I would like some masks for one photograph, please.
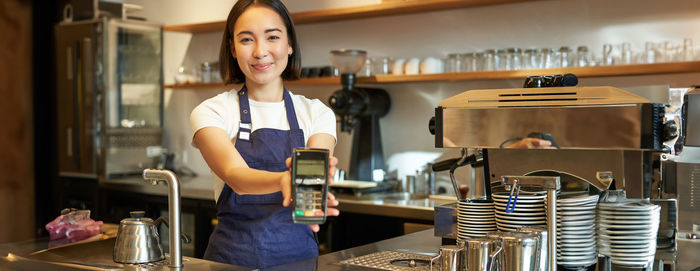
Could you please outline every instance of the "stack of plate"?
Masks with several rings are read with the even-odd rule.
[[[546,199],[545,191],[541,193],[537,192],[536,193],[521,191],[517,199],[513,212],[509,213],[506,212],[506,208],[510,194],[505,192],[496,192],[492,194],[495,207],[495,217],[498,230],[503,231],[515,231],[519,228],[525,226],[546,226],[546,215],[544,202]],[[513,204],[511,201],[511,207]]]
[[[557,200],[557,264],[570,268],[591,266],[597,262],[596,237],[595,231],[596,219],[596,208],[598,200],[598,195],[584,195],[582,196],[563,196]]]
[[[484,237],[487,232],[495,231],[497,229],[494,214],[494,204],[492,200],[480,199],[473,199],[471,200],[467,200],[459,201],[458,206],[457,222],[458,238],[460,240],[466,239],[472,237]]]
[[[626,201],[624,202],[598,203],[598,210],[597,222],[598,232],[598,250],[603,254],[610,257],[613,264],[628,267],[647,267],[650,262],[653,261],[656,249],[656,241],[660,216],[660,206],[646,202],[634,201]]]

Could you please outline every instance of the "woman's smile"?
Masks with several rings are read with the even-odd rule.
[[[271,67],[272,65],[272,63],[264,63],[262,64],[253,64],[252,66],[255,70],[260,71],[264,71]]]

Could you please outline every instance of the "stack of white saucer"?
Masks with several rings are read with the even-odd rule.
[[[495,206],[495,215],[497,228],[501,231],[517,231],[518,228],[525,226],[546,226],[546,217],[544,201],[546,200],[546,195],[544,192],[540,193],[528,193],[521,191],[516,200],[514,195],[511,199],[510,206],[508,204],[510,193],[500,192],[496,192],[492,195]],[[506,212],[507,207],[514,210],[510,212]],[[515,206],[513,207],[514,202]]]
[[[642,200],[627,200],[622,202],[600,203],[598,205],[597,228],[598,226],[598,250],[603,254],[610,257],[613,264],[628,267],[641,267],[645,268],[654,258],[656,250],[656,241],[660,217],[660,206],[649,203]]]
[[[487,232],[495,231],[497,229],[494,214],[494,205],[493,201],[484,199],[475,199],[471,200],[458,201],[457,227],[459,240],[463,240],[469,238],[473,238],[484,237]]]
[[[595,220],[596,222],[596,208],[599,197],[598,195],[583,195],[581,196],[563,196],[557,200],[557,264],[567,267],[586,267],[595,264],[597,260]]]

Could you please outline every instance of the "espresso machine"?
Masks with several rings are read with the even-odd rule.
[[[549,179],[557,182],[556,193],[547,195],[571,195],[576,193],[596,197],[591,206],[591,226],[596,237],[592,250],[598,259],[590,265],[573,267],[556,265],[558,259],[567,259],[560,249],[556,238],[562,233],[555,228],[566,224],[549,216],[557,217],[556,196],[544,202],[547,213],[547,227],[550,231],[549,248],[556,246],[543,260],[554,264],[547,268],[543,263],[538,270],[689,270],[700,265],[696,263],[690,269],[680,268],[679,261],[691,261],[679,257],[682,247],[677,244],[679,206],[688,205],[680,194],[693,192],[673,191],[693,183],[687,172],[700,172],[699,159],[689,166],[678,166],[678,173],[687,176],[672,182],[663,180],[661,172],[665,141],[674,135],[673,126],[664,121],[664,104],[651,103],[648,99],[614,87],[584,87],[574,86],[529,88],[526,80],[526,88],[504,89],[470,90],[439,102],[430,125],[430,132],[435,135],[435,146],[439,148],[462,148],[463,157],[451,160],[455,164],[441,167],[453,169],[478,160],[483,164],[484,190],[476,194],[484,197],[435,207],[435,235],[443,238],[443,243],[464,241],[457,229],[459,208],[463,203],[497,201],[495,190],[511,204],[508,194],[512,197],[515,190],[512,180],[533,178]],[[614,259],[627,255],[614,246],[600,247],[601,237],[618,238],[600,230],[600,212],[616,212],[617,203],[622,211],[636,211],[635,206],[647,207],[652,216],[644,221],[658,230],[656,246],[646,246],[651,251],[649,261],[642,265]],[[513,143],[531,137],[549,140],[553,145],[547,149],[527,148],[511,148]],[[696,92],[685,110],[697,116],[700,100],[700,95]],[[697,207],[689,207],[687,212],[695,217],[692,224],[697,235]],[[689,135],[699,122],[685,121]],[[698,145],[698,132],[686,140]],[[471,150],[480,153],[479,160],[468,156]],[[635,203],[624,205],[617,200]],[[578,208],[570,203],[567,208]],[[510,229],[499,226],[497,230]]]

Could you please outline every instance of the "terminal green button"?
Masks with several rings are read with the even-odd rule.
[[[304,216],[304,211],[302,210],[295,210],[295,215],[298,216]]]

